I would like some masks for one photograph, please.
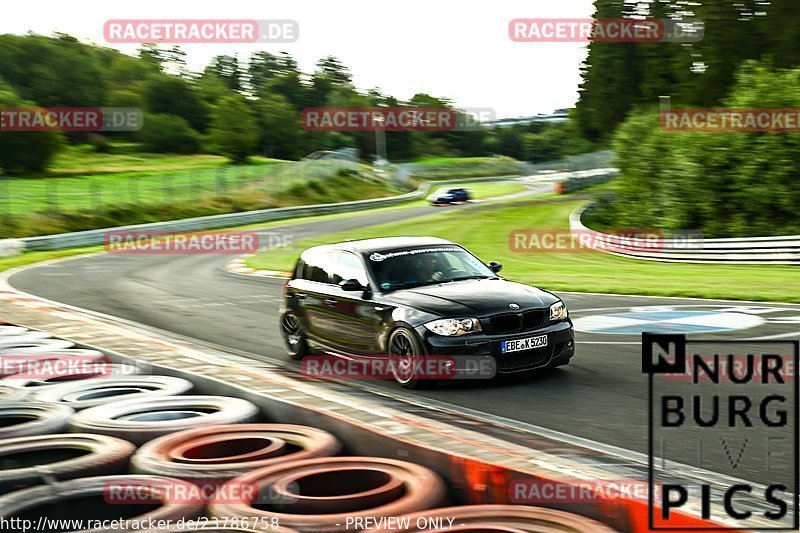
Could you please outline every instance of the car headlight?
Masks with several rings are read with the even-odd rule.
[[[438,335],[447,336],[458,336],[481,331],[480,321],[475,318],[449,318],[435,320],[425,324],[424,325],[427,329]]]
[[[557,321],[566,319],[568,316],[568,311],[566,306],[562,300],[550,306],[550,321]]]

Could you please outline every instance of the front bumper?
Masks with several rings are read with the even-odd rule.
[[[498,374],[520,372],[550,366],[565,364],[574,354],[574,332],[571,320],[567,319],[541,328],[510,334],[489,335],[481,333],[471,334],[458,337],[446,337],[433,334],[422,325],[416,328],[428,355],[453,356],[459,372],[469,371],[457,362],[461,360],[470,361],[482,357],[492,360]],[[508,353],[501,353],[501,341],[522,339],[547,334],[548,342],[547,347]]]

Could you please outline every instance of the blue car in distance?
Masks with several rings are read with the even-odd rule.
[[[470,192],[467,188],[459,187],[443,190],[445,191],[438,191],[429,197],[433,205],[439,205],[468,202],[470,199]]]

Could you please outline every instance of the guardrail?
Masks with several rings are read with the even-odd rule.
[[[570,216],[570,229],[573,235],[583,239],[584,245],[601,252],[621,256],[652,261],[694,263],[739,264],[767,264],[800,265],[800,235],[740,238],[717,238],[705,239],[698,231],[683,238],[633,239],[625,236],[613,235],[590,229],[581,221],[583,214],[592,206],[586,206],[573,212]]]
[[[307,216],[349,212],[395,205],[412,200],[423,198],[431,187],[447,183],[462,183],[508,179],[517,176],[496,176],[492,177],[467,178],[421,183],[417,190],[401,195],[390,197],[325,204],[268,209],[191,218],[169,221],[83,231],[0,241],[10,249],[24,249],[24,251],[39,251],[98,245],[103,244],[105,236],[109,231],[146,231],[153,235],[206,230],[237,226]]]

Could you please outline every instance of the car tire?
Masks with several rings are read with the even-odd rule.
[[[394,459],[369,457],[328,457],[289,462],[249,472],[232,480],[220,490],[216,498],[211,501],[208,507],[209,514],[219,517],[249,517],[262,523],[278,518],[282,526],[313,532],[344,532],[348,530],[345,524],[348,518],[403,515],[439,506],[447,499],[447,489],[440,476],[424,466]],[[239,486],[258,486],[256,498],[242,498],[235,502],[226,487],[233,488]]]
[[[226,481],[250,471],[290,461],[336,455],[340,449],[340,444],[334,436],[322,430],[298,425],[266,424],[238,424],[196,428],[167,435],[144,444],[132,458],[131,467],[134,472],[144,474],[158,474],[185,480]]]
[[[293,360],[300,360],[310,353],[308,343],[302,330],[302,326],[298,317],[294,313],[288,312],[281,317],[281,331],[288,357]]]
[[[24,327],[5,324],[0,326],[0,338],[8,336],[16,336],[21,335],[31,330]]]
[[[0,349],[5,349],[8,347],[12,347],[20,343],[23,343],[31,341],[36,341],[46,339],[52,339],[53,335],[46,332],[29,330],[29,331],[24,332],[17,335],[7,335],[0,338]]]
[[[0,406],[2,402],[17,401],[25,399],[30,392],[16,384],[6,384],[0,383]]]
[[[0,356],[36,354],[47,353],[56,350],[62,350],[74,347],[74,343],[66,340],[50,338],[33,338],[25,339],[24,335],[9,341],[10,337],[6,337],[3,343],[0,343]]]
[[[403,326],[398,326],[391,334],[387,343],[387,353],[392,363],[392,371],[395,381],[401,386],[408,389],[415,389],[422,388],[430,381],[412,376],[403,376],[399,375],[398,370],[403,368],[406,363],[403,359],[408,358],[410,366],[410,372],[413,372],[415,362],[421,357],[425,357],[425,351],[415,332],[411,329]]]
[[[177,396],[190,391],[193,386],[191,382],[182,378],[166,376],[130,376],[92,379],[43,387],[32,394],[32,399],[47,402],[67,404],[76,410],[80,410],[122,400],[142,399],[158,396]]]
[[[125,473],[136,446],[126,441],[112,437],[86,434],[57,434],[55,435],[42,435],[0,440],[0,494],[51,482],[55,480],[62,481],[75,478]]]
[[[0,402],[0,439],[6,439],[64,432],[74,412],[72,408],[66,405],[40,402],[21,401],[19,402]]]
[[[204,506],[202,502],[163,502],[166,487],[173,487],[173,494],[190,493],[195,489],[191,484],[178,480],[156,476],[114,475],[75,479],[16,491],[0,496],[0,519],[17,527],[6,531],[10,533],[23,533],[23,524],[13,518],[24,516],[37,516],[47,518],[54,522],[58,520],[87,520],[87,511],[96,518],[105,517],[124,518],[141,523],[168,521],[174,523],[181,519],[194,520],[202,516]],[[136,501],[125,501],[125,496],[120,496],[121,502],[108,501],[117,485],[120,493],[130,486]],[[109,529],[81,529],[79,533],[100,533]],[[147,498],[148,505],[135,505],[142,502],[141,498]],[[69,505],[71,500],[76,500],[76,505]]]
[[[118,437],[140,445],[167,434],[174,433],[182,430],[215,425],[253,422],[257,420],[260,410],[250,402],[242,399],[219,396],[160,396],[137,399],[122,400],[99,406],[86,409],[74,415],[69,424],[70,431],[82,433],[94,433]]]

